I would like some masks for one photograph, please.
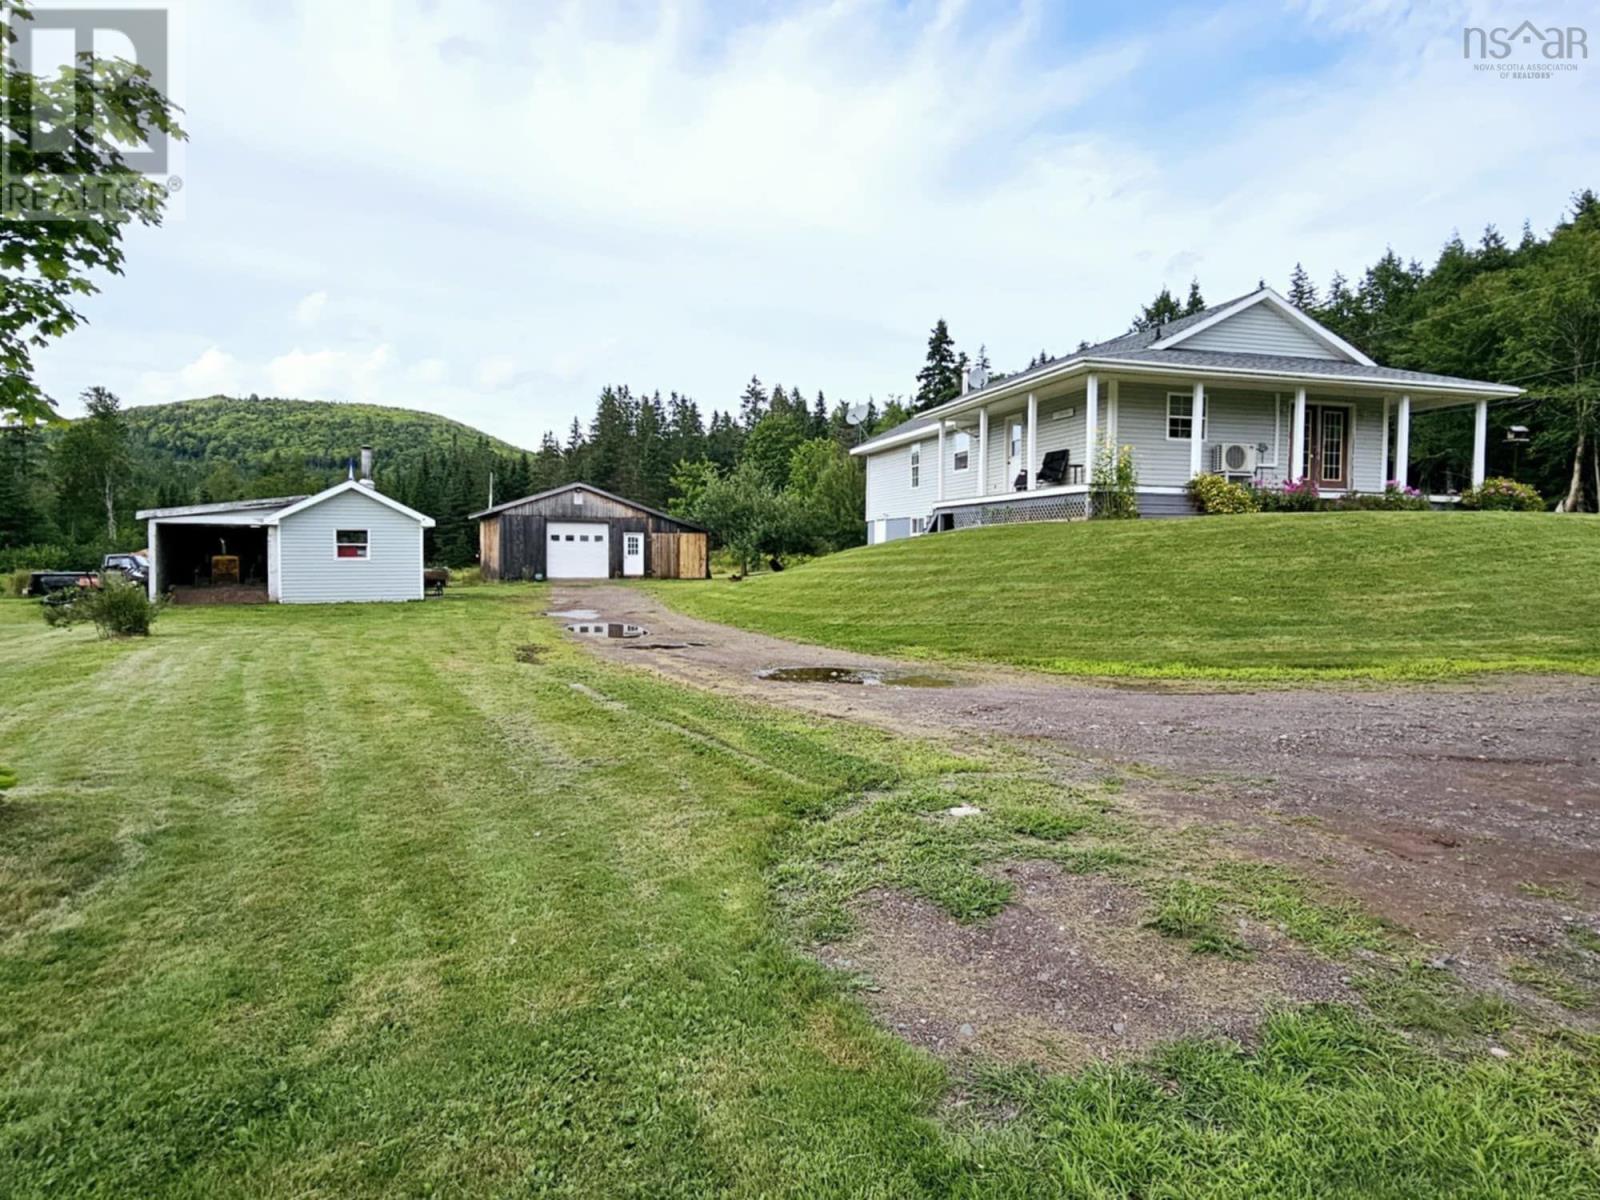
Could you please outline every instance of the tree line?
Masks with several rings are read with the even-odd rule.
[[[117,396],[98,386],[83,392],[84,417],[55,425],[13,424],[0,429],[0,567],[82,567],[109,551],[143,546],[146,532],[133,516],[138,509],[310,494],[346,477],[358,437],[377,446],[377,482],[384,492],[437,520],[424,548],[429,563],[459,567],[476,562],[477,531],[472,512],[579,480],[707,525],[722,544],[738,547],[752,563],[759,556],[825,553],[863,540],[864,470],[847,450],[875,429],[904,419],[900,405],[881,411],[871,402],[855,410],[753,377],[733,404],[705,415],[696,401],[679,393],[636,394],[626,386],[605,387],[587,424],[575,418],[562,440],[547,432],[536,451],[521,451],[440,417],[374,408],[358,435],[338,406],[283,400],[217,398],[149,409],[125,409]]]
[[[689,395],[604,387],[588,424],[575,418],[563,438],[547,432],[536,451],[519,451],[440,417],[398,414],[425,427],[407,434],[406,453],[387,457],[379,439],[379,484],[387,493],[438,520],[426,550],[430,562],[460,567],[476,560],[476,529],[468,514],[498,502],[581,480],[702,524],[748,568],[762,558],[831,552],[864,540],[864,471],[847,452],[862,439],[960,394],[966,371],[980,365],[996,379],[983,345],[971,356],[960,350],[943,318],[934,323],[912,394],[853,407],[753,377],[734,402],[706,413]],[[1430,268],[1386,252],[1354,280],[1338,273],[1320,288],[1297,263],[1285,289],[1290,301],[1386,365],[1519,384],[1529,395],[1491,408],[1490,470],[1534,485],[1550,505],[1573,511],[1600,507],[1600,201],[1585,190],[1544,238],[1526,224],[1514,246],[1490,225],[1473,246],[1452,235]],[[85,417],[64,426],[41,427],[22,421],[0,429],[0,566],[75,566],[144,541],[131,515],[140,507],[310,493],[344,476],[336,455],[281,444],[309,418],[267,421],[248,463],[236,451],[198,460],[173,452],[171,429],[162,443],[102,387],[84,392]],[[1412,433],[1412,478],[1425,490],[1445,490],[1468,480],[1472,435],[1470,411],[1416,414]],[[1132,317],[1132,328],[1149,328],[1201,310],[1206,304],[1197,279],[1182,300],[1164,288]],[[259,406],[297,402],[221,400],[259,418]],[[185,405],[167,406],[164,424],[182,430]],[[1042,349],[1026,366],[1053,361]]]

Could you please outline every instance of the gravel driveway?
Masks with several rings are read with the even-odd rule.
[[[554,609],[590,609],[606,620],[638,623],[650,632],[637,640],[583,638],[597,654],[695,686],[906,733],[958,739],[967,734],[1033,738],[1039,750],[1074,760],[1156,768],[1140,800],[1154,818],[1226,825],[1250,852],[1331,882],[1436,947],[1461,955],[1518,953],[1554,938],[1575,918],[1593,922],[1600,907],[1600,679],[1496,677],[1473,683],[1213,689],[1093,684],[1017,671],[918,666],[953,681],[946,689],[770,682],[757,673],[775,667],[840,665],[904,670],[908,664],[769,637],[687,617],[625,585],[553,585]]]

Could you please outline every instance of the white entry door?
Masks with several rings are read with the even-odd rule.
[[[623,573],[625,577],[642,577],[645,571],[644,550],[644,534],[640,532],[627,532],[622,535],[624,539],[623,556]]]
[[[1006,471],[1005,490],[1012,490],[1016,476],[1024,470],[1025,458],[1025,424],[1020,420],[1011,420],[1007,422]]]
[[[603,523],[551,522],[547,526],[547,549],[546,574],[549,579],[573,579],[608,578],[610,562],[607,525]]]

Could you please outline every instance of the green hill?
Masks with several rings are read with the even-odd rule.
[[[1201,518],[1192,520],[1020,525],[940,534],[854,550],[737,584],[721,581],[656,587],[661,599],[694,615],[799,640],[897,656],[985,661],[1065,674],[1256,679],[1441,677],[1493,670],[1561,671],[1600,674],[1600,607],[1589,600],[1600,571],[1600,517],[1507,513],[1332,513]]]
[[[297,460],[313,470],[338,470],[364,445],[372,445],[383,470],[412,470],[424,451],[439,455],[460,449],[482,448],[505,455],[520,453],[520,449],[459,422],[435,414],[371,404],[216,396],[208,398],[126,409],[128,426],[150,454],[182,464],[208,465],[223,460],[247,471],[276,456]]]

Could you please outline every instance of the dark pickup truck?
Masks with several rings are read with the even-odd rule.
[[[86,588],[98,586],[100,578],[95,572],[63,571],[39,571],[30,573],[28,586],[25,594],[29,596],[46,597],[52,594],[77,588]]]

